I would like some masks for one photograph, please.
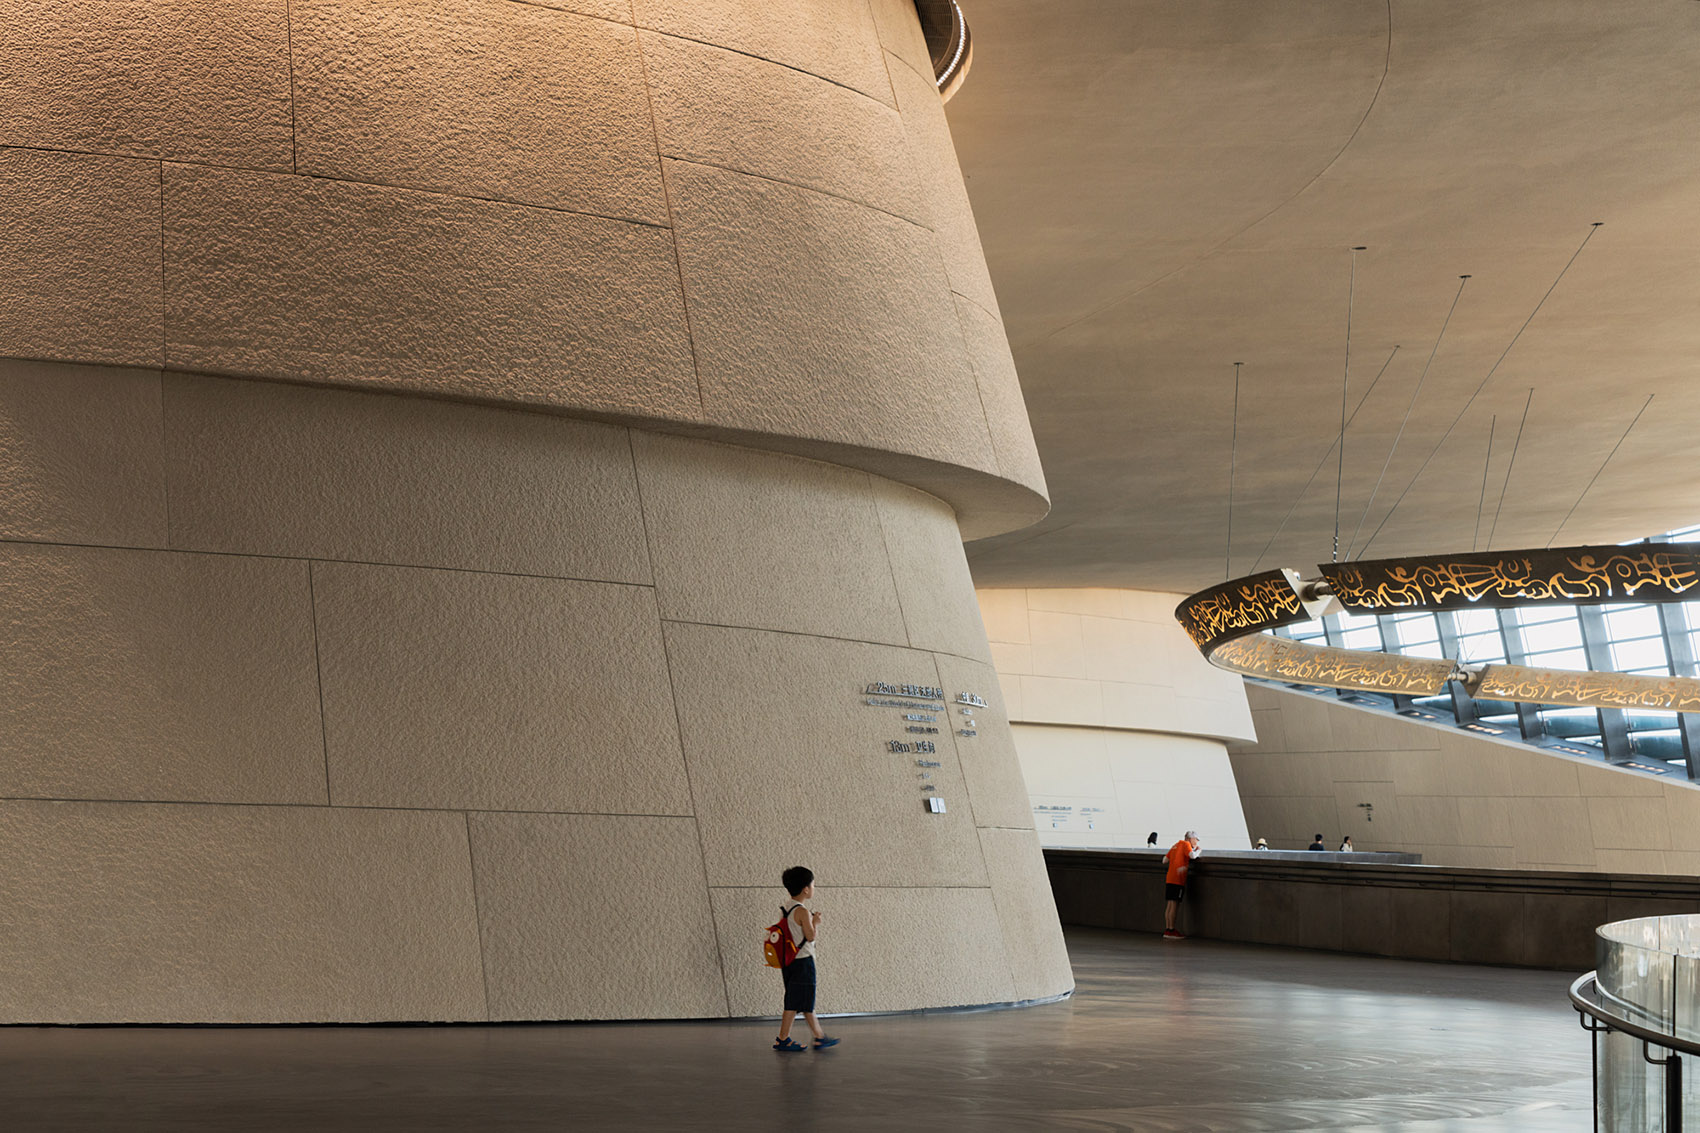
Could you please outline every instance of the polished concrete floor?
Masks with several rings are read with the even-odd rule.
[[[1069,938],[1079,987],[1070,1001],[1023,1010],[828,1021],[844,1045],[830,1052],[780,1056],[767,1048],[774,1026],[766,1022],[425,1028],[0,1028],[0,1127],[4,1129],[271,1130],[621,1129],[868,1130],[1398,1131],[1402,1133],[1529,1133],[1591,1129],[1588,1043],[1565,999],[1566,974],[1394,961],[1108,932],[1079,932]],[[830,957],[822,957],[823,989],[830,1000]]]

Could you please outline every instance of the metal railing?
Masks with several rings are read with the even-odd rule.
[[[1697,1114],[1693,1128],[1700,1128],[1700,1105],[1688,1105],[1695,1084],[1684,1075],[1684,1060],[1700,1056],[1700,914],[1643,918],[1604,925],[1596,930],[1597,969],[1573,981],[1568,994],[1582,1027],[1590,1033],[1595,1130],[1610,1133],[1639,1133],[1655,1130],[1674,1133],[1688,1129],[1687,1114]]]

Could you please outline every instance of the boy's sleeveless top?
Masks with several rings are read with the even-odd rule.
[[[796,946],[796,958],[812,957],[814,953],[814,942],[806,939],[794,916],[795,909],[802,908],[807,916],[809,911],[805,905],[798,903],[788,910],[786,916],[786,922],[790,930],[793,941]]]

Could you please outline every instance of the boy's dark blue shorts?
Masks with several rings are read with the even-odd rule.
[[[784,1011],[811,1012],[815,1011],[816,989],[816,970],[814,957],[798,957],[782,970],[784,986]]]

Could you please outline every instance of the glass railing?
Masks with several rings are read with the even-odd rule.
[[[1596,972],[1578,982],[1571,995],[1595,1041],[1595,1103],[1598,1128],[1609,1133],[1639,1133],[1656,1130],[1700,1132],[1700,1076],[1693,1073],[1700,1050],[1700,914],[1635,919],[1609,924],[1596,929]]]

